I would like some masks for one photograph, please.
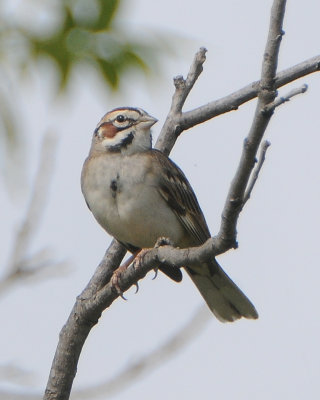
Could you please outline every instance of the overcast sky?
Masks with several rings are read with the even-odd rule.
[[[70,312],[76,297],[88,282],[111,239],[97,224],[87,208],[81,194],[79,180],[82,164],[88,152],[93,130],[103,114],[114,107],[126,105],[141,107],[160,120],[153,128],[154,138],[158,134],[170,105],[173,76],[187,73],[194,54],[201,45],[208,49],[204,71],[187,101],[185,109],[190,109],[226,95],[259,78],[272,1],[241,0],[225,1],[168,1],[128,0],[123,8],[122,21],[131,29],[145,35],[165,33],[177,48],[175,56],[163,53],[163,72],[146,80],[134,74],[127,77],[119,94],[107,93],[91,75],[83,77],[84,69],[79,69],[73,81],[70,94],[62,103],[53,102],[51,79],[40,66],[19,89],[18,103],[23,112],[25,149],[30,168],[26,173],[28,186],[34,173],[41,137],[48,128],[59,136],[59,145],[56,168],[44,219],[32,247],[34,251],[50,246],[56,260],[66,260],[69,266],[62,276],[54,276],[47,280],[16,285],[12,291],[0,299],[1,331],[0,366],[13,363],[31,373],[25,383],[30,391],[44,389],[60,331]],[[271,144],[260,178],[239,220],[238,233],[239,249],[218,258],[220,263],[256,306],[260,316],[258,321],[242,320],[233,324],[222,324],[213,317],[205,328],[182,353],[113,398],[116,399],[190,400],[195,398],[225,400],[314,399],[319,396],[320,350],[319,293],[319,216],[320,76],[315,74],[279,90],[282,95],[294,87],[307,83],[310,90],[277,109],[266,135]],[[74,387],[93,385],[113,376],[127,365],[158,346],[190,319],[203,300],[187,276],[179,285],[160,274],[155,281],[150,273],[142,282],[137,296],[132,290],[127,293],[128,301],[118,300],[105,312],[84,346]],[[240,155],[243,139],[249,130],[255,105],[254,100],[235,112],[224,115],[184,133],[171,154],[172,159],[182,168],[193,186],[212,233],[217,233],[224,201]],[[319,26],[320,4],[315,0],[304,2],[288,2],[279,65],[279,71],[319,53]],[[12,203],[1,181],[1,266],[7,261],[14,231],[24,211],[24,201]],[[0,382],[3,388],[15,386]]]

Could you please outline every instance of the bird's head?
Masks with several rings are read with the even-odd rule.
[[[140,108],[120,107],[122,108],[117,108],[105,114],[98,124],[94,132],[92,145],[92,149],[99,152],[120,152],[128,155],[147,150],[151,148],[151,135],[150,128],[158,121],[156,119]]]

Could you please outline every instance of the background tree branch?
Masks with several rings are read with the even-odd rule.
[[[75,400],[84,400],[102,396],[111,396],[125,389],[138,379],[141,379],[144,375],[152,373],[158,366],[169,360],[197,337],[212,317],[206,306],[203,305],[195,311],[190,320],[181,327],[168,339],[153,350],[132,363],[122,370],[113,378],[93,387],[74,391],[73,396]]]
[[[193,249],[175,249],[169,246],[164,246],[150,250],[138,268],[130,266],[120,279],[120,286],[125,290],[134,284],[161,261],[178,266],[191,264],[196,260],[218,254],[236,246],[236,226],[239,215],[244,205],[245,195],[251,175],[255,165],[257,151],[273,112],[267,108],[269,104],[273,104],[276,94],[276,88],[307,74],[319,70],[320,57],[316,57],[276,75],[277,60],[282,33],[282,25],[286,2],[282,0],[275,0],[272,7],[270,25],[260,81],[253,83],[238,91],[224,98],[186,113],[181,111],[186,98],[202,70],[202,65],[204,61],[205,49],[201,49],[196,56],[185,81],[180,77],[175,79],[176,90],[174,94],[170,111],[156,146],[168,155],[177,137],[183,130],[221,114],[235,109],[241,104],[258,96],[258,101],[252,125],[244,144],[241,159],[226,200],[222,215],[220,230],[217,236],[208,240],[202,247]],[[78,360],[83,344],[92,327],[96,324],[103,310],[111,304],[118,296],[109,281],[113,271],[117,268],[125,252],[122,246],[113,241],[88,286],[78,298],[67,322],[62,330],[44,399],[68,399],[75,374]]]
[[[172,358],[180,351],[193,341],[201,332],[212,318],[211,314],[204,303],[197,309],[189,320],[184,324],[168,339],[151,351],[144,355],[121,370],[112,378],[107,379],[96,385],[90,387],[74,390],[72,397],[75,400],[90,400],[101,397],[112,396],[130,386],[133,382],[142,377],[153,372],[156,368]],[[41,393],[15,393],[4,390],[0,390],[0,396],[2,400],[41,400]]]
[[[43,271],[44,267],[51,266],[56,263],[48,258],[48,251],[42,250],[33,255],[30,255],[30,247],[42,219],[48,197],[54,169],[54,163],[57,151],[57,137],[48,131],[44,136],[41,148],[40,155],[39,165],[37,169],[35,180],[31,190],[29,203],[23,220],[15,236],[11,254],[9,258],[5,276],[0,280],[0,295],[9,289],[11,285],[21,279],[33,276]]]

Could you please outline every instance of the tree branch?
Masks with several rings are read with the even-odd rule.
[[[262,167],[265,160],[266,152],[270,145],[271,145],[269,141],[264,141],[264,142],[261,147],[259,160],[257,165],[255,169],[252,174],[251,180],[248,185],[248,186],[244,195],[243,204],[243,205],[250,199],[252,191],[257,180]]]
[[[278,97],[271,103],[265,106],[263,110],[264,113],[269,113],[274,111],[276,107],[280,106],[286,102],[290,101],[291,98],[295,96],[306,92],[308,88],[308,84],[304,84],[300,87],[292,89],[292,90],[288,93],[284,96]]]
[[[73,393],[73,399],[78,400],[94,399],[100,397],[112,396],[121,391],[139,378],[152,372],[160,365],[169,360],[184,348],[198,336],[203,329],[212,318],[210,313],[205,305],[201,305],[194,313],[188,321],[182,326],[168,339],[155,349],[144,355],[134,362],[127,366],[112,378],[91,387],[75,390]],[[0,398],[3,400],[40,400],[41,396],[40,392],[28,393],[18,393],[2,389],[0,392]]]
[[[105,397],[114,395],[123,390],[139,378],[140,379],[145,375],[150,373],[175,355],[183,348],[189,344],[201,331],[207,324],[211,320],[211,316],[206,306],[202,305],[194,314],[189,321],[185,324],[171,337],[158,347],[128,366],[113,378],[93,387],[79,390],[76,390],[73,394],[74,400],[83,400],[96,398],[101,396]]]
[[[114,240],[111,244],[106,252],[104,257],[87,286],[78,298],[65,325],[62,329],[60,333],[59,341],[51,369],[47,387],[45,392],[44,399],[55,399],[64,400],[69,398],[70,393],[74,377],[76,373],[78,360],[84,343],[91,329],[98,321],[103,311],[118,295],[111,289],[107,292],[110,298],[106,302],[106,296],[98,296],[101,288],[111,277],[113,272],[119,265],[125,254],[124,247]]]
[[[41,221],[49,193],[49,190],[52,179],[57,148],[57,137],[48,131],[44,136],[41,148],[39,165],[37,169],[35,180],[32,189],[30,201],[23,220],[16,235],[10,257],[8,262],[8,266],[6,274],[0,282],[0,291],[1,295],[11,284],[22,278],[33,276],[43,270],[43,265],[49,264],[45,252],[40,252],[30,257],[28,253],[32,241]],[[33,264],[32,268],[29,266]]]
[[[245,141],[240,162],[226,199],[219,234],[198,248],[186,249],[178,249],[167,245],[152,249],[146,253],[138,266],[131,266],[121,275],[119,285],[125,290],[133,285],[155,266],[162,262],[177,266],[190,265],[226,251],[236,245],[236,226],[238,218],[250,189],[249,181],[255,165],[256,155],[273,110],[266,112],[265,107],[273,103],[276,96],[276,88],[284,85],[302,76],[320,70],[320,55],[276,75],[277,59],[282,33],[282,25],[286,0],[275,0],[272,8],[270,26],[260,80],[226,97],[183,114],[182,108],[188,94],[202,71],[202,65],[205,59],[205,49],[201,49],[196,55],[186,81],[179,77],[175,79],[175,91],[169,113],[156,145],[156,147],[168,155],[178,136],[182,131],[225,112],[236,109],[240,105],[258,96],[258,102],[251,128]],[[90,330],[97,322],[103,310],[119,296],[109,281],[113,271],[117,268],[126,250],[114,240],[87,287],[79,297],[61,334],[44,399],[48,400],[56,399],[63,400],[68,399],[82,346]]]
[[[159,149],[168,155],[173,147],[178,137],[182,132],[202,123],[228,112],[236,110],[242,105],[258,96],[261,82],[258,80],[224,97],[186,112],[181,112],[177,105],[183,100],[183,106],[185,99],[185,91],[179,87],[174,93],[170,110],[156,143],[155,147]],[[279,88],[287,84],[312,73],[320,71],[320,55],[318,55],[280,72],[276,75],[274,80],[275,88]],[[199,57],[199,53],[206,50],[203,47],[195,56],[193,63],[202,67],[204,60]],[[183,77],[179,76],[174,79],[175,86]],[[191,70],[198,67],[192,64]]]
[[[180,132],[191,128],[196,125],[207,121],[225,113],[236,110],[242,105],[258,96],[260,85],[260,81],[256,81],[220,99],[210,102],[207,104],[182,114],[180,120],[179,119],[180,127],[179,125]],[[275,78],[275,87],[279,88],[287,84],[312,73],[320,71],[320,54],[304,61],[277,74]]]
[[[167,155],[169,154],[173,147],[177,138],[183,130],[181,127],[182,108],[187,97],[203,69],[203,64],[206,58],[205,55],[207,50],[205,48],[201,48],[196,54],[192,63],[186,80],[180,75],[174,78],[175,91],[172,98],[171,107],[167,117],[157,141],[155,147]]]
[[[267,113],[263,112],[264,107],[273,101],[276,96],[275,77],[280,44],[283,32],[282,29],[286,0],[274,0],[271,12],[270,27],[263,60],[258,100],[253,121],[248,135],[244,142],[243,149],[238,168],[232,181],[222,214],[222,219],[220,229],[218,236],[225,242],[225,250],[237,247],[236,236],[236,226],[239,215],[242,209],[244,196],[250,176],[255,164],[256,156],[259,146],[272,115],[272,113]]]

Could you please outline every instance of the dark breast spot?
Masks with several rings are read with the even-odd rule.
[[[116,197],[116,193],[118,189],[118,184],[116,179],[112,179],[110,183],[110,188],[112,193],[112,197],[116,198],[114,197]]]
[[[112,191],[117,191],[117,182],[114,178],[111,182],[110,187]]]
[[[110,186],[112,197],[115,198],[117,193],[118,192],[119,192],[119,174],[117,174],[110,182]]]

